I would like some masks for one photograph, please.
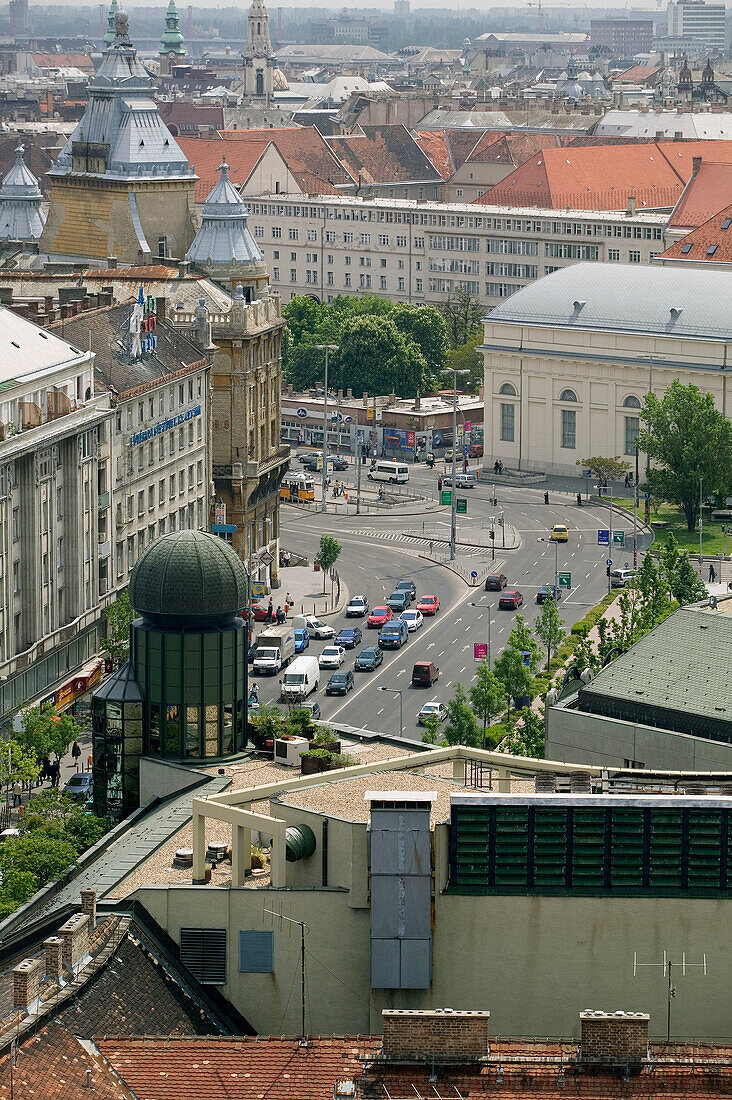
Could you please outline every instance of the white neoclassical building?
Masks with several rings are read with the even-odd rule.
[[[484,320],[485,398],[484,451],[486,468],[499,458],[507,468],[578,477],[578,462],[590,456],[633,456],[643,397],[651,391],[661,395],[676,377],[713,394],[717,408],[732,416],[732,389],[727,378],[732,364],[732,271],[581,262],[537,280],[494,309]]]

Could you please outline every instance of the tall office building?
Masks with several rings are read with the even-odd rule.
[[[726,42],[725,4],[709,4],[703,0],[677,0],[668,4],[668,36],[673,37],[684,37],[703,44],[710,51],[724,51]]]
[[[591,40],[593,46],[607,47],[615,57],[631,58],[639,53],[651,52],[653,36],[653,19],[613,18],[591,19]]]

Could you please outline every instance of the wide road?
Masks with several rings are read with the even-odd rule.
[[[330,673],[324,670],[317,698],[324,719],[337,719],[352,726],[394,734],[399,733],[400,696],[378,691],[381,686],[401,690],[404,737],[420,737],[415,715],[424,701],[450,699],[457,681],[469,686],[474,672],[473,643],[486,641],[488,614],[491,620],[491,650],[494,660],[502,648],[515,621],[516,612],[497,609],[499,593],[471,587],[444,566],[419,557],[423,546],[403,533],[420,528],[422,522],[449,537],[449,509],[421,517],[391,512],[376,516],[324,516],[282,506],[281,543],[314,556],[323,530],[335,534],[344,547],[337,565],[341,579],[351,594],[365,593],[372,607],[389,595],[399,579],[413,579],[419,594],[436,593],[442,602],[438,615],[426,621],[399,651],[385,650],[384,662],[374,673],[356,672],[354,690],[346,697],[326,697],[324,688]],[[501,487],[497,478],[498,508],[521,535],[521,547],[511,552],[496,548],[496,564],[525,598],[521,613],[532,623],[540,609],[534,598],[539,585],[553,583],[555,570],[571,572],[572,587],[558,605],[567,629],[607,592],[606,548],[597,545],[597,530],[608,526],[608,508],[585,506],[579,509],[571,496],[550,492],[550,505],[543,504],[544,490]],[[492,481],[468,491],[469,519],[457,536],[471,542],[470,526],[479,527],[496,509],[490,503]],[[439,681],[432,689],[411,688],[411,669],[415,660],[432,659],[439,668]],[[360,625],[364,634],[363,645],[376,645],[378,630],[368,630],[364,621],[337,615],[328,620],[337,630],[346,625]],[[276,701],[279,689],[278,678],[257,678],[262,701]],[[436,472],[412,466],[412,486],[435,487]],[[566,523],[570,532],[568,544],[545,542],[554,523]],[[631,549],[615,553],[615,564],[633,563]],[[317,656],[326,642],[313,640],[306,652]],[[347,651],[346,668],[352,668],[358,649]],[[483,566],[490,561],[490,552],[474,557]],[[622,522],[629,541],[633,523]],[[351,483],[353,470],[339,477]]]

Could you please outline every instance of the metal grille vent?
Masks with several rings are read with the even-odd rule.
[[[226,984],[227,933],[225,928],[180,928],[180,958],[182,963],[201,984],[212,984],[217,985]]]

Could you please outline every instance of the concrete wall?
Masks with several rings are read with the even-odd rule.
[[[262,913],[265,906],[307,923],[307,1027],[313,1033],[380,1033],[382,1008],[464,1008],[490,1010],[496,1034],[577,1036],[580,1009],[595,1005],[651,1012],[651,1035],[662,1037],[666,1022],[666,985],[661,967],[644,967],[633,977],[634,951],[639,962],[662,963],[664,949],[677,961],[684,951],[690,964],[707,956],[707,976],[694,966],[676,980],[677,994],[672,1007],[672,1036],[708,1039],[732,1036],[728,991],[732,977],[732,925],[729,901],[689,899],[436,896],[432,985],[429,990],[371,991],[369,985],[369,911],[349,907],[348,893],[335,890],[218,889],[209,887],[147,887],[134,895],[177,943],[181,927],[229,927],[228,981],[221,991],[261,1034],[299,1033],[299,991],[290,993],[293,981],[299,982],[299,932]],[[275,928],[275,974],[238,973],[238,930]]]
[[[209,774],[186,765],[181,765],[151,757],[142,757],[139,763],[140,805],[154,798],[165,799],[171,795],[195,786],[205,779],[211,779]]]
[[[732,745],[671,731],[661,730],[631,722],[583,713],[566,707],[556,706],[547,709],[546,758],[559,761],[571,760],[577,763],[595,765],[626,766],[626,761],[635,761],[646,768],[691,771],[732,770]]]

